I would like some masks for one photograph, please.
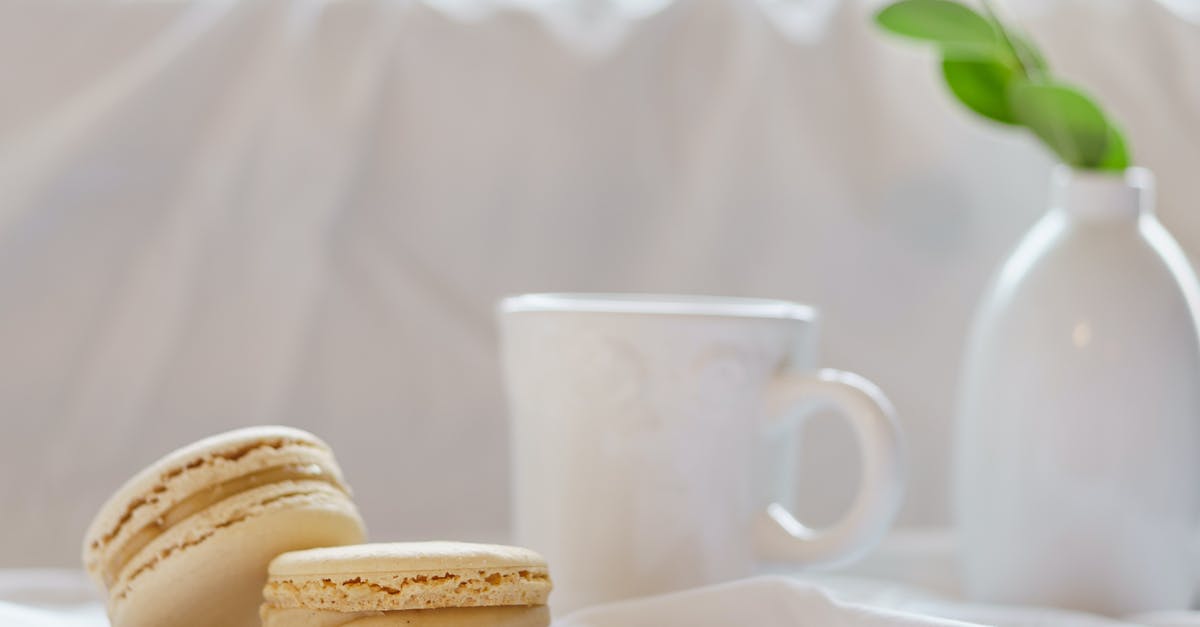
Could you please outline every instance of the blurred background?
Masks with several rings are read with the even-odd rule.
[[[0,0],[0,531],[0,566],[74,566],[83,529],[98,506],[126,477],[170,449],[204,435],[253,423],[285,423],[312,430],[334,445],[376,539],[505,539],[508,530],[507,441],[492,305],[502,295],[530,291],[643,291],[776,297],[811,303],[822,310],[824,364],[859,372],[880,384],[896,404],[911,447],[911,484],[899,524],[906,528],[947,526],[948,455],[962,342],[975,303],[1000,260],[1045,208],[1052,158],[1028,137],[980,124],[947,97],[928,50],[882,36],[869,21],[879,3],[863,0]],[[1054,66],[1096,93],[1126,128],[1137,161],[1158,173],[1160,218],[1195,260],[1200,253],[1200,7],[1196,0],[1007,0],[1001,7],[1040,41]],[[816,523],[832,521],[848,501],[858,464],[848,435],[831,419],[815,421],[804,456],[799,510]]]

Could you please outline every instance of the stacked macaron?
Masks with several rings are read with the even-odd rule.
[[[257,606],[268,563],[283,551],[363,542],[364,527],[330,449],[321,440],[305,432],[285,427],[255,427],[214,436],[170,453],[131,479],[106,502],[86,533],[83,553],[86,570],[109,591],[108,613],[116,627],[207,626],[220,625],[232,627],[258,625]]]
[[[261,624],[276,626],[391,625],[493,625],[507,627],[542,627],[550,622],[545,604],[551,586],[544,561],[534,553],[520,548],[454,543],[423,543],[349,546],[365,541],[364,526],[330,448],[312,434],[286,427],[253,427],[214,436],[168,454],[128,481],[103,506],[85,535],[83,558],[88,571],[108,592],[108,613],[114,627],[248,627]]]

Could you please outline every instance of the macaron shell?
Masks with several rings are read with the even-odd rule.
[[[379,613],[353,613],[300,609],[273,610],[263,609],[262,627],[394,627],[398,626],[415,627],[547,627],[550,623],[550,612],[546,606],[511,606],[501,607],[450,608]]]
[[[263,590],[263,598],[269,606],[277,608],[295,607],[346,612],[411,610],[457,607],[541,605],[546,603],[552,586],[544,559],[532,551],[516,547],[448,542],[424,542],[362,545],[312,550],[281,555],[270,565],[270,576]]]
[[[275,576],[334,575],[341,574],[438,572],[450,569],[514,569],[527,568],[545,570],[547,563],[541,555],[529,549],[513,546],[444,541],[377,543],[302,551],[279,556],[271,565],[271,574]]]
[[[122,548],[126,540],[188,496],[224,481],[270,467],[291,464],[315,464],[326,470],[335,482],[342,482],[341,471],[327,446],[315,436],[296,429],[272,426],[243,429],[214,436],[174,451],[155,462],[124,484],[103,506],[85,534],[83,553],[84,563],[92,577],[103,584],[101,574],[104,565]]]
[[[256,627],[259,623],[260,590],[266,579],[268,562],[281,553],[300,549],[362,542],[365,535],[360,517],[348,498],[332,487],[322,484],[295,491],[220,523],[222,512],[215,511],[192,517],[151,544],[135,560],[137,574],[123,576],[111,592],[109,614],[114,627],[213,627]],[[245,503],[222,503],[222,507],[235,509]],[[144,558],[154,553],[159,559],[148,561]],[[168,550],[169,543],[187,539]],[[260,489],[262,497],[271,491]],[[240,494],[239,500],[250,498]]]

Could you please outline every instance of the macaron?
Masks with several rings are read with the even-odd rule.
[[[281,553],[298,549],[358,543],[364,541],[364,526],[329,446],[310,433],[288,427],[262,426],[215,435],[168,454],[130,479],[105,503],[85,534],[82,560],[91,576],[108,591],[108,613],[113,627],[213,627],[257,627],[261,591],[270,561]]]
[[[552,586],[545,560],[533,551],[516,547],[454,542],[419,542],[358,545],[297,551],[281,555],[270,564],[261,613],[263,627],[380,627],[400,625],[413,627],[545,627],[551,623],[547,603]]]

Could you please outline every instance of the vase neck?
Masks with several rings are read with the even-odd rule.
[[[1101,172],[1083,171],[1060,165],[1054,170],[1052,192],[1052,209],[1061,209],[1075,219],[1111,221],[1136,220],[1139,216],[1153,211],[1154,197],[1154,178],[1152,172],[1144,168],[1132,167],[1122,172]]]

